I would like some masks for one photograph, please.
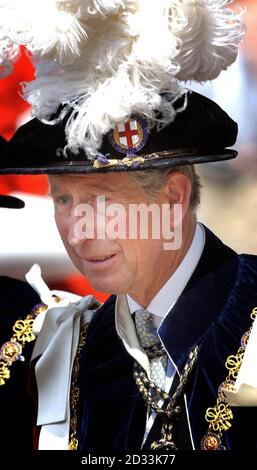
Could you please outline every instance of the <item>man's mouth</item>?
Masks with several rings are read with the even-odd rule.
[[[117,255],[117,253],[114,253],[116,254],[102,256],[98,256],[83,258],[84,262],[84,263],[89,269],[98,268],[107,268],[111,266],[114,260]]]
[[[100,262],[108,260],[114,257],[117,254],[113,254],[113,255],[102,256],[89,258],[85,258],[86,261],[93,262]]]

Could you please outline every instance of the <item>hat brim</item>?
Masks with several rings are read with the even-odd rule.
[[[237,137],[237,124],[215,103],[203,96],[193,92],[188,94],[186,108],[182,111],[177,113],[174,120],[164,127],[151,127],[148,121],[142,116],[131,116],[128,121],[122,123],[104,135],[96,158],[91,158],[85,152],[84,148],[72,149],[67,145],[66,131],[67,117],[54,125],[50,125],[35,118],[19,128],[7,145],[4,153],[0,161],[0,174],[68,174],[99,173],[142,170],[161,168],[174,168],[179,166],[228,160],[237,157],[237,152],[232,149]],[[176,101],[179,110],[184,103],[185,98],[181,98]],[[132,137],[135,132],[137,138],[134,143]]]
[[[224,149],[220,152],[198,153],[193,155],[187,154],[186,156],[177,154],[173,151],[171,156],[168,155],[164,157],[156,156],[157,158],[147,159],[138,165],[136,163],[136,159],[131,161],[131,165],[124,164],[120,161],[113,159],[113,162],[99,166],[96,168],[91,161],[82,161],[52,162],[48,164],[38,162],[37,165],[23,166],[16,166],[8,168],[0,168],[0,174],[49,174],[78,174],[99,173],[148,170],[161,168],[166,169],[171,168],[175,168],[180,166],[221,161],[229,160],[237,157],[237,151],[230,149]]]
[[[20,209],[24,208],[25,204],[22,200],[16,197],[7,195],[0,195],[0,208]]]

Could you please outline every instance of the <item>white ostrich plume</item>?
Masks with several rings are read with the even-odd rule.
[[[235,61],[239,44],[244,34],[242,19],[243,9],[229,9],[232,0],[23,0],[0,0],[0,14],[8,28],[8,35],[19,44],[25,44],[32,53],[36,69],[36,78],[26,86],[25,97],[32,105],[34,115],[43,121],[53,124],[59,119],[69,116],[66,126],[67,147],[75,153],[82,147],[90,159],[96,156],[104,134],[134,113],[142,114],[148,118],[150,124],[165,125],[174,119],[175,113],[173,102],[167,94],[179,97],[184,91],[180,82],[193,80],[202,82],[216,78],[220,73]],[[63,109],[58,119],[52,117],[61,104]]]
[[[133,0],[21,0],[0,0],[0,13],[6,24],[6,29],[9,30],[9,34],[13,41],[25,45],[37,58],[44,57],[55,60],[64,65],[71,63],[79,57],[81,50],[85,47],[87,39],[87,27],[90,31],[90,23],[94,18],[99,18],[103,19],[116,14],[127,5],[134,3]]]

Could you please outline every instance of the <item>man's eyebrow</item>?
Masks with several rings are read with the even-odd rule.
[[[96,196],[105,194],[105,193],[110,195],[117,194],[112,184],[104,184],[104,187],[100,187],[102,186],[98,184],[92,185],[90,185],[90,191],[89,191],[89,187],[85,186],[84,187],[84,183],[78,182],[76,186],[81,189],[81,193],[84,189],[85,192],[91,192],[89,193],[92,194],[96,195]],[[53,183],[49,182],[48,191],[48,193],[49,197],[53,197],[63,191],[62,185],[57,182],[53,182]],[[119,193],[121,195],[126,192],[125,191],[121,189],[120,188]]]
[[[105,182],[104,186],[98,185],[93,185],[90,187],[90,191],[96,193],[94,194],[104,193],[102,192],[107,192],[111,194],[115,193],[115,191],[113,187],[113,185],[107,185]]]
[[[59,186],[55,184],[49,184],[48,191],[48,195],[49,197],[53,197],[57,194],[60,193],[61,189],[60,186]]]

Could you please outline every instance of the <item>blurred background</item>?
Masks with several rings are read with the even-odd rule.
[[[234,160],[218,164],[198,165],[198,170],[202,177],[203,184],[202,197],[202,202],[199,212],[199,219],[208,225],[226,243],[239,252],[257,253],[257,52],[257,0],[243,0],[234,3],[247,8],[243,19],[248,29],[237,60],[228,70],[224,72],[214,81],[202,86],[192,87],[197,91],[208,96],[215,101],[238,123],[239,129],[238,139],[235,148],[239,153],[238,157]]]
[[[240,154],[237,159],[219,164],[198,165],[197,169],[202,178],[202,201],[199,211],[199,220],[203,222],[236,251],[257,254],[257,53],[257,0],[243,0],[237,3],[246,7],[245,21],[248,30],[237,61],[228,71],[222,73],[218,79],[205,85],[197,86],[191,83],[187,86],[206,95],[221,105],[239,125],[239,135],[236,148]],[[86,279],[79,274],[68,259],[63,248],[54,224],[51,203],[47,197],[47,182],[45,176],[0,176],[0,194],[12,193],[22,196],[26,203],[26,208],[20,211],[0,209],[1,228],[0,233],[0,273],[23,279],[26,272],[35,261],[41,265],[44,277],[52,289],[64,289],[83,295],[93,292],[100,300],[104,300],[107,296],[94,291]],[[33,80],[34,70],[24,48],[15,63],[13,74],[0,80],[0,133],[9,140],[18,126],[30,119],[30,109],[21,97],[21,82]]]

